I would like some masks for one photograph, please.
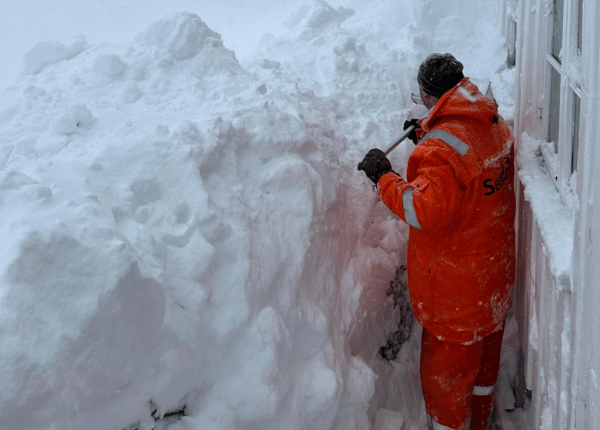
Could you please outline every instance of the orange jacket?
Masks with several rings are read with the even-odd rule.
[[[464,344],[471,344],[500,328],[512,299],[512,291],[515,274],[515,252],[514,137],[505,122],[499,116],[493,100],[481,94],[473,83],[466,78],[441,97],[422,124],[425,134],[408,160],[406,181],[391,171],[380,178],[378,193],[381,199],[390,210],[410,225],[408,248],[408,282],[414,314],[420,323],[441,340]]]

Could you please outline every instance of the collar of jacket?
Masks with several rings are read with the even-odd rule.
[[[493,117],[498,115],[496,104],[492,99],[484,95],[479,91],[478,87],[465,77],[454,87],[443,95],[431,110],[426,118],[422,120],[421,125],[425,132],[429,132],[441,118],[453,116],[462,119],[470,119],[478,122],[483,121],[491,121]]]

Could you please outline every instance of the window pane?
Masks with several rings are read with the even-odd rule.
[[[578,11],[578,25],[577,32],[578,30],[577,37],[577,48],[579,52],[580,55],[582,51],[582,37],[583,33],[582,32],[583,4],[583,0],[579,0]]]
[[[579,149],[579,131],[580,113],[581,101],[577,94],[573,93],[573,106],[572,129],[572,134],[571,138],[572,148],[571,173],[577,170],[578,159]]]
[[[551,66],[549,66],[551,71],[550,105],[549,106],[549,118],[548,141],[554,142],[556,145],[558,142],[560,107],[560,87],[561,77],[560,73]],[[555,152],[558,152],[557,147],[555,144]]]
[[[551,53],[557,61],[561,62],[560,54],[562,46],[563,26],[563,22],[564,0],[554,0],[554,11],[553,15],[554,19],[553,24],[552,49]]]
[[[510,18],[509,17],[507,24],[507,40],[508,54],[507,63],[508,67],[514,67],[516,64],[516,38],[517,28],[516,21]]]

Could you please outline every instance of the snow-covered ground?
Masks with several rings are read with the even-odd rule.
[[[513,71],[505,69],[505,44],[495,26],[496,10],[480,0],[410,0],[285,2],[229,0],[220,2],[108,0],[89,5],[84,2],[27,0],[6,5],[0,23],[0,191],[0,429],[204,429],[426,429],[418,375],[419,325],[415,326],[395,361],[384,361],[378,351],[397,328],[404,307],[395,304],[390,282],[401,285],[408,229],[380,203],[356,164],[371,147],[387,147],[400,133],[405,119],[424,115],[423,108],[410,103],[418,65],[431,52],[451,52],[465,64],[465,73],[484,85],[491,80],[503,116],[513,119]],[[516,328],[512,320],[507,329],[499,400],[501,409],[513,408],[510,384],[516,370]],[[396,171],[403,172],[413,143],[407,142],[390,154]],[[523,413],[500,415],[505,429],[519,428]]]

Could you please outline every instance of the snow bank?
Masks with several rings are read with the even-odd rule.
[[[336,189],[354,173],[352,165],[341,169],[336,154],[345,142],[323,116],[332,101],[318,99],[292,82],[268,83],[246,72],[216,34],[199,17],[185,12],[154,23],[125,50],[107,45],[90,46],[64,62],[65,55],[49,56],[35,47],[28,55],[31,63],[44,66],[6,93],[7,107],[2,110],[2,211],[4,241],[2,264],[2,402],[0,422],[12,428],[124,428],[133,424],[150,429],[165,412],[185,410],[187,427],[225,429],[259,425],[275,428],[292,419],[298,428],[325,428],[331,425],[341,402],[367,410],[370,395],[354,398],[365,383],[373,388],[375,376],[358,359],[351,362],[342,339],[350,328],[360,293],[347,256],[340,259],[336,247],[344,232],[356,225],[337,226],[339,212],[327,212],[335,200],[339,202],[335,210],[351,211]],[[349,391],[343,386],[347,373],[360,375],[349,379],[358,387]]]
[[[404,259],[407,227],[389,214],[355,165],[370,147],[384,147],[400,134],[405,118],[424,115],[423,108],[410,104],[410,92],[416,90],[415,69],[433,45],[454,50],[459,44],[447,32],[461,28],[485,15],[480,6],[446,17],[442,0],[428,0],[424,6],[403,3],[411,12],[398,18],[395,1],[377,2],[360,16],[348,7],[334,8],[322,0],[303,7],[288,20],[289,34],[265,38],[255,58],[242,65],[217,33],[193,13],[177,13],[152,24],[125,47],[102,44],[44,42],[26,54],[29,74],[3,93],[0,111],[0,234],[3,244],[0,262],[0,427],[24,429],[280,429],[379,428],[406,425],[418,428],[425,426],[418,379],[418,326],[394,363],[382,360],[380,353],[403,313],[389,287]],[[403,172],[411,143],[402,145],[390,155],[397,171]],[[502,60],[479,65],[480,78],[490,80]],[[437,39],[429,44],[426,31],[416,27],[429,19]],[[470,34],[465,52],[483,43]],[[388,385],[388,377],[400,371],[405,376]],[[378,28],[373,22],[395,24]]]

